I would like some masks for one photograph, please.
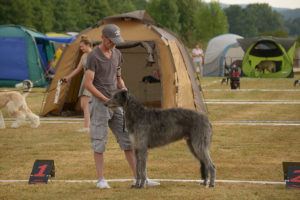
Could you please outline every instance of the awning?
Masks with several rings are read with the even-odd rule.
[[[255,38],[238,39],[237,40],[244,51],[247,52],[248,48],[254,43],[265,41],[270,41],[281,44],[286,51],[286,52],[294,45],[295,41],[295,39],[284,38],[268,37],[253,37]]]
[[[75,36],[67,37],[49,37],[43,36],[45,37],[35,37],[37,38],[46,40],[58,42],[63,43],[71,43],[76,40],[76,37]]]

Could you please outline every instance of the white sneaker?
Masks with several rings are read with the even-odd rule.
[[[158,186],[161,184],[159,182],[151,181],[151,180],[147,178],[146,183],[147,186]]]
[[[108,184],[106,180],[103,178],[99,181],[98,180],[97,186],[98,188],[102,189],[109,188],[107,189],[111,188]]]
[[[85,127],[81,128],[75,131],[78,132],[89,132],[90,129]]]
[[[146,186],[158,186],[161,184],[159,182],[155,182],[150,180],[150,179],[147,178],[146,181]],[[136,183],[136,179],[135,177],[133,183],[134,181],[134,186]]]

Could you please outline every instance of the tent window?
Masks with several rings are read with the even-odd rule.
[[[250,54],[251,55],[259,57],[273,57],[282,56],[283,54],[283,53],[276,43],[275,43],[271,41],[262,41],[260,42],[259,42],[251,49]]]

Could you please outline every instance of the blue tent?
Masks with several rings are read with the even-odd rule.
[[[54,59],[54,48],[53,43],[49,41],[52,40],[59,41],[65,43],[70,43],[76,39],[73,37],[55,38],[57,37],[47,37],[43,34],[25,27],[17,25],[1,25],[0,28],[0,84],[1,87],[14,87],[16,83],[22,82],[23,80],[28,79],[32,81],[36,87],[42,87],[48,85],[47,72],[48,74],[49,67],[48,62]]]

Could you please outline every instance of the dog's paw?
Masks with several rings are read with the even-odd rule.
[[[131,184],[131,189],[137,189],[138,187],[138,185],[137,184],[133,184],[132,186]]]
[[[35,128],[39,127],[40,124],[31,124],[31,128]]]
[[[141,189],[145,188],[145,185],[141,184],[133,184],[132,186],[131,184],[131,189]]]
[[[11,128],[19,128],[21,126],[17,123],[12,123],[11,126]]]

